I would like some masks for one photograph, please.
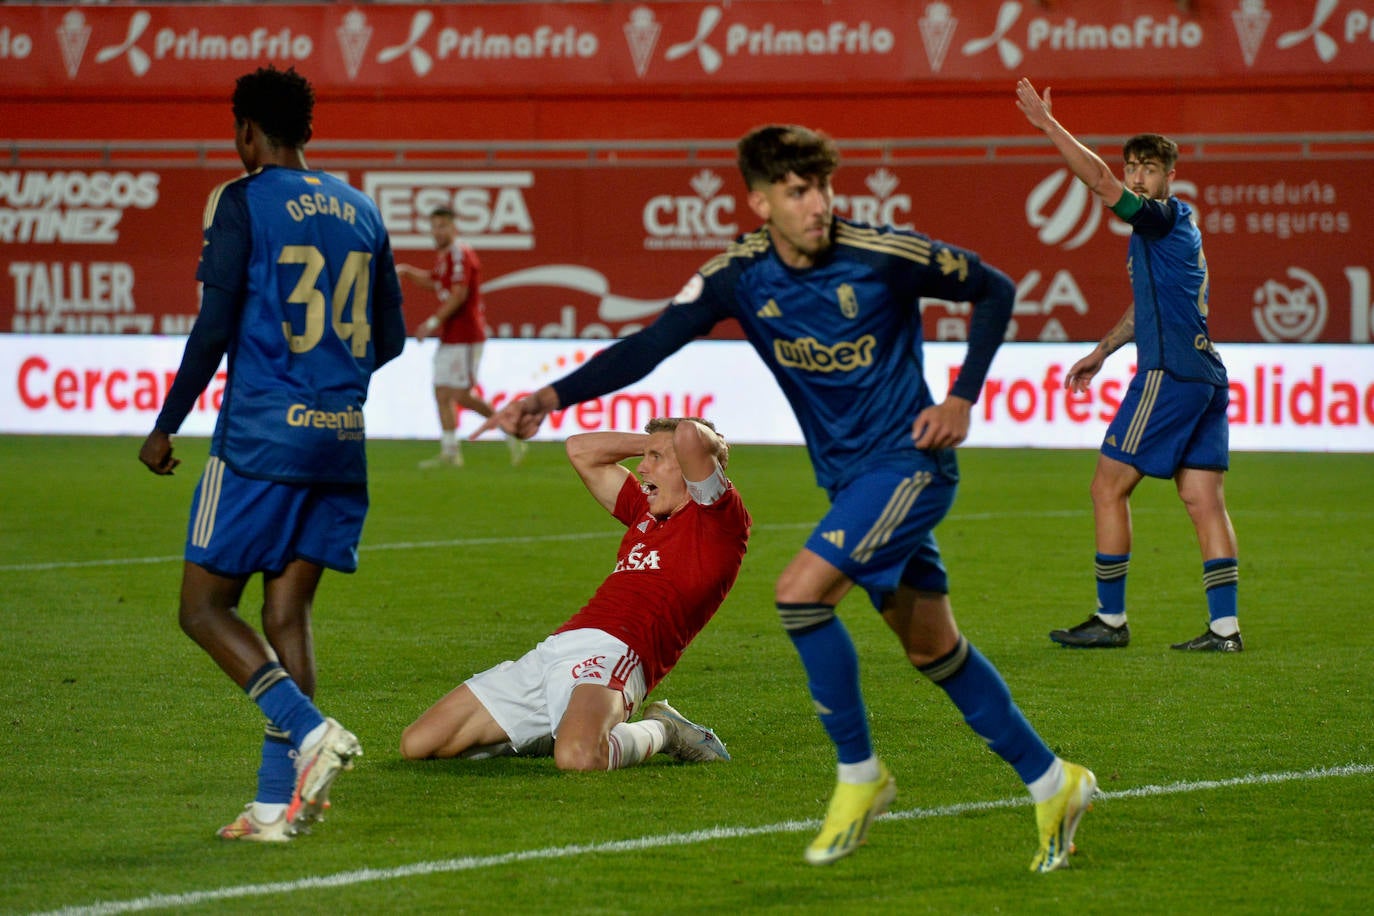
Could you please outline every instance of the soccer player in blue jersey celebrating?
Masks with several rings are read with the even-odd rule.
[[[295,70],[264,68],[238,78],[232,99],[236,149],[249,175],[216,187],[205,207],[203,245],[197,277],[203,285],[202,303],[176,378],[138,458],[155,473],[169,476],[178,464],[170,441],[228,353],[228,378],[205,470],[193,497],[180,598],[179,624],[253,700],[267,717],[256,800],[218,834],[227,840],[287,841],[321,818],[333,780],[362,752],[357,737],[313,705],[316,674],[310,619],[313,598],[324,567],[352,573],[368,503],[363,414],[371,373],[403,351],[406,333],[392,251],[381,217],[370,199],[328,173],[307,169],[303,148],[310,137],[314,90]],[[247,582],[255,572],[263,575],[262,636],[236,614]]]
[[[1127,265],[1134,299],[1122,318],[1089,355],[1077,361],[1066,375],[1066,386],[1084,392],[1109,355],[1134,338],[1138,369],[1104,439],[1091,488],[1095,519],[1097,611],[1082,624],[1050,632],[1050,638],[1061,645],[1085,648],[1125,647],[1129,641],[1125,594],[1132,539],[1129,498],[1144,476],[1172,479],[1195,527],[1203,561],[1202,577],[1211,622],[1201,635],[1171,648],[1189,651],[1241,652],[1243,643],[1238,624],[1238,553],[1236,536],[1224,502],[1223,477],[1229,465],[1227,372],[1208,335],[1208,269],[1192,208],[1169,192],[1179,147],[1159,134],[1140,134],[1124,144],[1124,184],[1098,155],[1079,142],[1052,115],[1049,88],[1042,98],[1026,78],[1017,85],[1017,104],[1030,123],[1047,134],[1075,175],[1117,215],[1132,226]]]
[[[1040,843],[1030,868],[1046,872],[1067,864],[1074,831],[1097,786],[1092,771],[1057,757],[1024,718],[996,669],[961,634],[951,613],[946,572],[932,532],[953,503],[958,477],[954,449],[968,434],[970,412],[1011,316],[1015,287],[1003,273],[981,261],[975,253],[909,231],[863,225],[834,216],[831,177],[840,160],[833,140],[803,126],[769,124],[742,137],[737,149],[751,209],[765,223],[704,265],[652,325],[609,348],[569,375],[502,409],[488,424],[528,438],[548,413],[617,389],[645,375],[660,361],[722,320],[737,320],[787,396],[804,434],[818,482],[828,493],[832,507],[776,582],[776,609],[800,656],[821,722],[838,749],[838,781],[821,830],[804,854],[806,861],[821,866],[846,856],[864,842],[869,825],[895,798],[895,779],[873,751],[854,645],[835,608],[856,583],[863,588],[918,670],[944,689],[974,731],[1014,768],[1036,800]],[[973,303],[967,358],[946,400],[936,404],[923,377],[921,297]]]

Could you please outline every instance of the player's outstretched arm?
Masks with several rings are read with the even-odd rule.
[[[613,511],[626,478],[632,475],[631,471],[619,463],[631,457],[643,455],[648,434],[611,431],[573,435],[565,441],[565,449],[571,464],[595,499],[608,511]]]
[[[431,282],[431,275],[429,271],[409,264],[401,263],[396,263],[396,271],[400,277],[412,281],[425,283],[427,284]]]
[[[551,386],[546,386],[530,394],[505,404],[490,417],[469,436],[469,440],[475,440],[488,431],[497,429],[521,439],[528,439],[535,435],[547,414],[561,406],[557,394]]]
[[[1108,206],[1114,206],[1125,193],[1125,187],[1102,159],[1079,141],[1052,116],[1050,88],[1046,88],[1043,97],[1039,95],[1029,80],[1023,77],[1017,84],[1017,105],[1031,125],[1041,130],[1054,144],[1071,170],[1096,195]]]

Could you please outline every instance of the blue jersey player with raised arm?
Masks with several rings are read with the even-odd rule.
[[[341,180],[306,166],[303,148],[310,137],[314,97],[310,84],[293,70],[263,68],[238,78],[232,98],[236,150],[249,174],[215,188],[205,207],[202,251],[197,277],[203,285],[201,310],[188,338],[181,366],[138,458],[155,473],[169,476],[178,464],[170,440],[228,354],[228,377],[206,467],[193,497],[180,596],[179,624],[267,716],[256,799],[218,834],[228,840],[286,842],[320,819],[333,781],[362,751],[357,737],[315,707],[316,670],[310,621],[313,598],[324,567],[352,573],[368,502],[363,411],[372,372],[402,352],[406,337],[399,284],[387,233],[373,201]],[[263,575],[262,635],[236,614],[247,582],[257,572]]]
[[[1189,205],[1170,193],[1179,146],[1160,134],[1139,134],[1124,143],[1124,181],[1053,118],[1049,88],[1041,98],[1028,79],[1017,85],[1017,104],[1030,123],[1047,134],[1076,176],[1132,228],[1127,263],[1133,299],[1122,318],[1089,355],[1077,361],[1066,375],[1066,386],[1084,392],[1109,355],[1135,339],[1137,369],[1121,405],[1106,432],[1091,487],[1095,524],[1097,611],[1081,624],[1049,633],[1052,641],[1078,648],[1118,648],[1129,643],[1125,595],[1132,540],[1129,498],[1144,476],[1172,479],[1194,525],[1203,560],[1202,576],[1210,622],[1201,635],[1171,646],[1177,650],[1232,653],[1244,650],[1238,623],[1238,550],[1236,536],[1225,504],[1223,479],[1229,465],[1228,376],[1207,331],[1209,276],[1196,217]]]
[[[1010,320],[1015,291],[1010,279],[969,251],[908,231],[864,225],[834,216],[831,177],[840,160],[832,139],[795,124],[756,128],[738,142],[738,155],[751,209],[764,223],[703,266],[653,324],[602,352],[577,371],[505,407],[488,423],[528,438],[550,412],[632,384],[674,351],[726,319],[736,320],[787,396],[804,434],[818,482],[829,493],[830,509],[776,582],[776,610],[802,661],[815,708],[838,753],[838,779],[822,828],[805,852],[806,861],[820,866],[844,857],[864,842],[869,825],[895,798],[895,779],[875,753],[860,685],[857,652],[835,608],[855,583],[864,589],[916,668],[944,690],[976,733],[1014,768],[1035,800],[1040,843],[1030,868],[1046,872],[1066,865],[1077,825],[1097,786],[1092,771],[1057,757],[1024,718],[997,670],[961,634],[951,613],[947,575],[932,531],[951,508],[958,480],[954,448],[966,438],[973,404]],[[967,358],[947,398],[936,404],[923,376],[922,296],[973,303]]]

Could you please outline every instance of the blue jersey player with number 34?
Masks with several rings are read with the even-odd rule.
[[[838,780],[822,828],[803,855],[810,864],[824,865],[848,855],[864,842],[869,825],[895,798],[895,779],[874,752],[860,686],[858,655],[835,607],[854,585],[862,586],[916,668],[945,691],[973,730],[1017,772],[1035,800],[1040,842],[1031,869],[1046,872],[1067,865],[1074,832],[1097,787],[1092,771],[1057,757],[1025,719],[998,672],[960,632],[951,613],[946,572],[932,532],[953,503],[958,477],[953,448],[966,438],[973,404],[1010,319],[1014,296],[1012,281],[972,252],[908,231],[868,226],[834,216],[831,177],[840,159],[832,139],[796,125],[768,125],[748,133],[737,145],[750,208],[765,224],[702,266],[654,324],[607,349],[573,373],[505,407],[486,424],[528,438],[548,413],[616,390],[644,376],[662,360],[724,319],[736,320],[785,393],[803,431],[818,482],[829,493],[830,510],[777,580],[776,610],[801,659],[818,717],[838,750]],[[967,358],[946,400],[936,404],[923,376],[922,296],[973,303]]]
[[[402,352],[406,337],[399,286],[388,236],[373,201],[333,176],[307,168],[303,149],[311,134],[314,90],[294,69],[263,68],[238,79],[233,96],[236,150],[249,174],[214,189],[205,208],[203,246],[197,277],[203,285],[201,311],[189,336],[176,378],[138,458],[155,474],[170,475],[178,464],[170,442],[227,353],[228,377],[207,463],[192,502],[180,599],[179,625],[260,708],[267,718],[256,800],[218,834],[228,840],[287,842],[321,818],[333,780],[362,752],[357,738],[314,706],[316,672],[310,621],[312,601],[324,567],[352,573],[368,504],[363,411],[372,372]],[[256,572],[263,575],[262,636],[236,614],[246,583]]]

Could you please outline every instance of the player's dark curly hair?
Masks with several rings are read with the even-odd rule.
[[[828,178],[839,165],[839,152],[833,140],[825,134],[799,125],[766,125],[750,131],[737,144],[738,164],[747,187],[751,190],[785,180],[789,173],[804,179]]]
[[[292,148],[302,147],[311,138],[314,97],[314,91],[309,82],[292,68],[282,71],[269,66],[238,77],[232,99],[233,112],[237,122],[252,121],[277,145]]]
[[[1127,140],[1123,147],[1123,158],[1129,160],[1133,157],[1140,161],[1153,160],[1160,162],[1165,172],[1173,170],[1179,156],[1179,148],[1176,142],[1165,136],[1152,133],[1147,133],[1134,136]]]

